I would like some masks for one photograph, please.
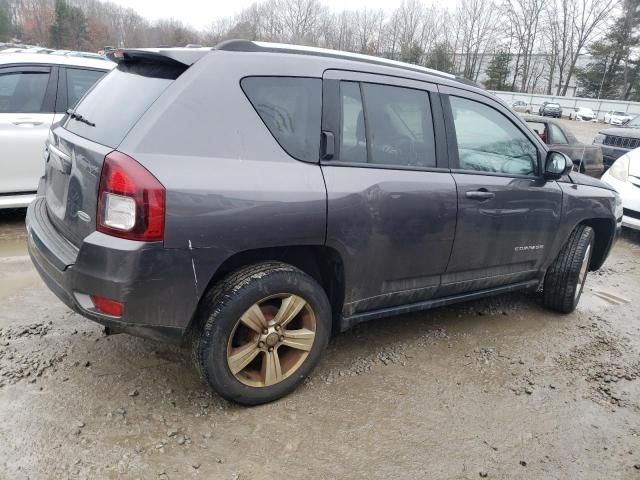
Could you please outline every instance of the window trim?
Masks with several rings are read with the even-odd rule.
[[[320,164],[322,143],[321,138],[323,117],[324,91],[322,78],[314,76],[294,75],[258,75],[252,74],[250,75],[246,75],[240,78],[238,84],[242,92],[249,104],[255,112],[261,122],[269,133],[274,139],[283,152],[291,158],[304,163],[311,164]],[[243,87],[242,82],[248,78],[275,78],[298,79],[311,79],[320,81],[320,100],[321,104],[320,109],[320,128],[317,133],[318,135],[318,147],[317,158],[312,160],[298,158],[292,155],[281,143],[268,126],[254,105],[250,97]]]
[[[55,107],[57,91],[58,77],[59,68],[55,65],[45,64],[8,64],[0,67],[0,75],[15,73],[28,73],[32,72],[43,73],[48,73],[49,77],[45,91],[40,112],[5,112],[4,114],[24,113],[26,115],[51,114],[55,114]]]
[[[334,158],[327,160],[320,159],[321,166],[340,166],[392,170],[449,172],[448,150],[445,127],[442,122],[435,121],[443,116],[441,102],[437,84],[398,77],[390,77],[383,75],[355,71],[328,69],[323,77],[323,102],[322,131],[328,131],[333,133],[336,145]],[[362,86],[365,83],[420,91],[428,96],[434,137],[434,148],[436,165],[433,167],[381,164],[340,161],[341,129],[341,105],[340,82],[351,82],[359,85],[363,108],[365,127],[365,134],[367,138],[367,160],[371,158],[370,149],[370,132],[366,125],[367,121],[366,108]]]
[[[533,132],[525,125],[519,124],[524,121],[520,119],[508,109],[504,108],[500,104],[480,95],[449,87],[444,86],[440,86],[440,95],[443,106],[445,123],[447,131],[447,136],[450,158],[451,172],[478,175],[530,179],[544,179],[544,171],[543,160],[546,156],[548,149],[541,139],[535,137]],[[532,144],[536,148],[537,158],[537,173],[534,175],[525,175],[497,172],[486,172],[473,170],[463,169],[459,167],[459,160],[457,139],[454,120],[450,100],[450,96],[458,97],[481,104],[496,111],[513,124]]]

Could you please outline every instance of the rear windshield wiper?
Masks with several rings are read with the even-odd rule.
[[[65,112],[71,117],[69,118],[75,119],[75,120],[86,124],[92,127],[95,127],[95,123],[91,122],[83,117],[82,115],[76,113],[71,109],[69,109]]]

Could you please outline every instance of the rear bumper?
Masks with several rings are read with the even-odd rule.
[[[54,294],[70,308],[87,318],[108,327],[116,332],[123,332],[167,342],[180,342],[186,331],[197,306],[198,298],[197,290],[194,286],[194,269],[188,249],[165,249],[161,243],[147,243],[119,239],[95,232],[86,237],[79,249],[69,243],[48,220],[44,197],[38,197],[28,208],[26,220],[28,235],[28,250],[34,265],[45,283]],[[89,295],[98,295],[124,303],[123,317],[113,317],[96,311]]]

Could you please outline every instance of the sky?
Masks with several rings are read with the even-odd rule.
[[[215,19],[234,15],[254,2],[254,0],[232,0],[228,1],[184,0],[177,1],[159,0],[111,0],[125,7],[130,7],[137,11],[140,15],[150,20],[156,20],[162,18],[175,18],[200,30],[206,29]],[[353,9],[368,8],[390,10],[396,8],[402,0],[323,0],[322,4],[334,11],[340,11],[344,9]]]

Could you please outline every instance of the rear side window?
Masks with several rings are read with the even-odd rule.
[[[363,108],[359,83],[351,82],[340,82],[341,108],[341,127],[340,160],[344,162],[367,163],[367,152]]]
[[[11,72],[13,73],[0,74],[0,113],[43,113],[43,105],[49,79],[49,73],[45,72]]]
[[[122,62],[91,89],[74,110],[84,121],[69,117],[63,127],[80,136],[109,147],[116,148],[122,141],[130,130],[146,111],[164,91],[187,67],[175,62],[148,62],[135,60]]]
[[[106,72],[101,71],[70,68],[66,69],[67,81],[67,94],[68,108],[75,106],[82,97]]]
[[[553,144],[567,144],[569,143],[563,131],[556,124],[550,123],[551,140]]]
[[[241,87],[256,111],[271,133],[283,149],[291,156],[302,161],[317,162],[319,158],[321,120],[322,87],[321,80],[314,78],[280,77],[246,77],[241,82]]]
[[[392,86],[366,83],[341,82],[340,87],[341,109],[341,137],[339,161],[393,166],[436,167],[436,162],[433,123],[429,95],[424,91]]]

